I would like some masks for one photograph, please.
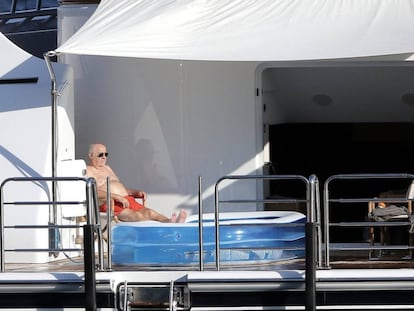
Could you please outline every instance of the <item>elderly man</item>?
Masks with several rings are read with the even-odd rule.
[[[90,163],[87,167],[87,176],[96,178],[98,196],[99,202],[104,202],[100,207],[101,212],[106,212],[107,208],[106,200],[107,198],[107,187],[106,182],[108,176],[110,181],[110,188],[111,206],[114,213],[115,219],[126,222],[152,220],[162,222],[185,222],[187,216],[185,210],[181,210],[178,216],[173,212],[171,219],[145,206],[146,193],[141,190],[126,188],[121,182],[110,166],[106,165],[108,154],[106,146],[102,144],[90,144],[88,156],[89,154]],[[134,199],[140,197],[143,201],[143,206]]]

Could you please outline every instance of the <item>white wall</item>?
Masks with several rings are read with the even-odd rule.
[[[31,56],[1,36],[0,40],[1,52],[7,55],[0,64],[0,79],[15,79],[38,78],[36,83],[6,83],[0,85],[1,98],[0,103],[0,179],[2,183],[6,178],[15,177],[40,177],[51,176],[51,80],[44,60]],[[58,79],[58,90],[60,91],[58,112],[60,141],[58,149],[60,158],[74,158],[73,105],[73,99],[71,91],[71,72],[64,65],[56,65],[55,68]],[[49,207],[45,205],[39,206],[5,205],[5,225],[46,225],[49,220]],[[51,199],[51,188],[49,184],[33,182],[23,184],[12,182],[3,187],[4,202],[46,200]],[[5,230],[5,245],[7,249],[20,248],[48,248],[48,230]],[[48,261],[48,253],[13,253],[7,252],[6,257],[7,261],[30,262],[43,262]]]
[[[234,63],[203,63],[126,59],[70,55],[61,55],[60,61],[71,65],[74,69],[75,89],[76,158],[87,160],[87,151],[89,143],[100,142],[107,144],[110,154],[109,163],[128,186],[141,188],[149,193],[148,205],[166,214],[184,207],[191,213],[197,212],[198,198],[198,179],[201,175],[205,210],[212,211],[214,204],[214,184],[222,175],[235,174],[256,174],[261,167],[260,156],[257,162],[256,146],[261,146],[261,135],[257,136],[257,112],[255,98],[255,63],[238,64]],[[91,4],[61,5],[58,12],[59,45],[79,29],[97,7]],[[244,182],[237,190],[228,188],[222,198],[256,198],[256,183]],[[257,207],[246,206],[226,207],[232,209],[252,209]]]
[[[142,188],[149,193],[148,206],[166,213],[185,207],[190,213],[196,212],[198,199],[197,194],[198,175],[202,177],[206,210],[212,211],[214,184],[222,175],[235,174],[256,174],[256,120],[254,64],[208,63],[123,59],[107,57],[80,57],[75,67],[84,69],[81,73],[77,72],[76,91],[76,136],[77,158],[87,159],[87,148],[90,143],[101,142],[107,144],[110,155],[109,163],[128,186]],[[256,198],[256,188],[246,184],[236,191],[239,198]],[[252,209],[245,205],[242,209]]]

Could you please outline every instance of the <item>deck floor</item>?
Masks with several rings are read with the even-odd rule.
[[[414,259],[409,257],[407,251],[401,251],[385,252],[381,257],[375,258],[376,257],[369,258],[369,253],[360,251],[356,252],[350,251],[345,252],[338,252],[339,255],[331,254],[329,267],[336,269],[384,269],[407,268],[414,268]],[[46,263],[5,263],[5,272],[48,272],[71,271],[82,272],[84,268],[83,256],[74,258],[57,260]],[[305,269],[306,264],[305,259],[294,259],[283,261],[277,261],[269,263],[251,264],[242,264],[238,265],[234,264],[220,264],[220,270],[301,270]],[[139,271],[159,271],[163,270],[198,271],[199,269],[198,265],[179,265],[175,266],[155,265],[112,265],[110,271],[126,271],[130,270]],[[204,264],[204,270],[216,270],[215,264]],[[105,267],[108,259],[105,255],[104,262]],[[98,258],[95,263],[98,264]]]

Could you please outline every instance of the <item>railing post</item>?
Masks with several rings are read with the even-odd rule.
[[[305,309],[307,311],[316,311],[316,271],[315,248],[315,236],[316,230],[314,222],[308,220],[305,226],[305,238],[306,236],[305,245],[306,254],[305,259],[305,270],[306,268],[305,277],[306,306]]]
[[[107,187],[106,191],[107,191],[106,203],[107,207],[107,213],[106,211],[107,220],[106,218],[107,224],[107,251],[107,270],[112,270],[112,255],[111,251],[112,245],[112,236],[111,238],[112,230],[112,219],[114,215],[113,215],[111,198],[110,181],[109,175],[106,180]],[[96,217],[100,217],[99,213],[99,209],[98,211],[98,216]],[[103,235],[102,229],[101,227],[101,231]],[[101,243],[101,247],[103,248],[103,246]],[[101,242],[103,237],[102,235]]]
[[[96,184],[94,178],[89,178],[86,183],[87,199],[87,222],[84,228],[84,284],[85,306],[85,310],[90,311],[95,311],[97,307],[96,304],[96,281],[95,268],[96,270],[95,261],[95,241],[94,236],[96,219],[93,219],[94,212],[91,198],[97,199],[96,192]],[[101,240],[101,229],[99,226],[98,235],[98,239]]]
[[[202,193],[201,176],[199,176],[198,183],[198,194],[199,202],[198,200],[199,228],[199,269],[200,271],[204,271],[204,249],[203,245],[204,241],[203,236],[203,210],[202,201],[203,203],[202,197]]]
[[[84,228],[83,232],[84,236],[84,267],[85,273],[84,277],[85,297],[85,309],[88,311],[96,311],[96,289],[95,266],[95,262],[94,239],[94,225],[88,221]]]

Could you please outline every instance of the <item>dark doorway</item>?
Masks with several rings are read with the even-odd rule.
[[[329,176],[339,174],[380,173],[414,173],[414,125],[410,123],[302,123],[298,124],[279,124],[270,126],[270,144],[271,174],[295,174],[307,177],[313,174],[318,175],[322,191],[324,182]],[[404,189],[407,185],[405,181],[388,180],[381,183],[368,183],[360,184],[356,183],[351,186],[345,183],[340,190],[352,197],[374,197],[385,191]],[[358,206],[347,206],[347,209],[337,209],[332,217],[338,221],[349,221],[350,214],[355,221],[366,221],[367,210]],[[296,197],[295,188],[278,184],[270,184],[270,196]],[[336,236],[339,240],[343,239],[358,240],[363,238],[362,230],[342,233]]]

